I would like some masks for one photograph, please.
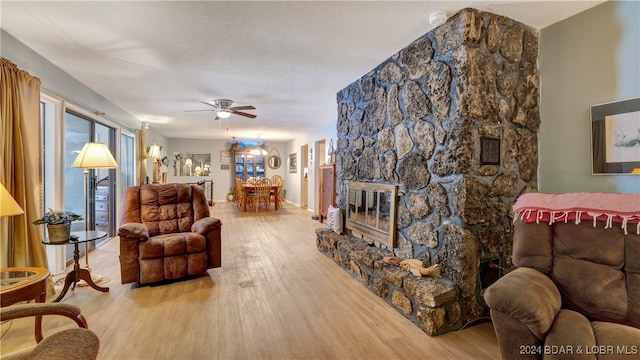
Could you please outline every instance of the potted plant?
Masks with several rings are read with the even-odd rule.
[[[49,211],[42,217],[32,222],[35,225],[41,225],[46,224],[48,233],[49,240],[52,242],[62,242],[67,241],[70,237],[70,232],[71,222],[84,219],[80,216],[70,211],[62,210],[53,210],[49,208]]]

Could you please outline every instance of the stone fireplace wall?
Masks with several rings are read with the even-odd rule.
[[[444,24],[422,36],[338,93],[337,149],[336,166],[338,207],[346,208],[345,196],[347,183],[353,181],[395,184],[399,186],[397,226],[397,246],[392,249],[376,244],[385,253],[404,258],[418,258],[429,264],[440,264],[443,276],[457,285],[462,324],[486,315],[479,278],[480,261],[487,257],[500,258],[501,268],[510,269],[512,244],[511,208],[518,194],[535,189],[537,185],[537,132],[539,127],[537,54],[538,50],[538,33],[523,24],[505,17],[472,9],[463,9]]]

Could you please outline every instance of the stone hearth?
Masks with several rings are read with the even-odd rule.
[[[382,261],[384,254],[379,248],[372,247],[360,239],[349,235],[339,235],[328,229],[316,229],[317,236],[316,243],[319,250],[332,259],[369,289],[392,305],[401,313],[417,325],[426,333],[431,336],[439,335],[453,329],[460,329],[460,308],[457,287],[452,281],[441,278],[424,277],[420,278],[413,275],[400,267],[388,265]]]
[[[371,240],[346,236],[334,241],[326,232],[319,232],[318,247],[411,319],[430,335],[440,334],[487,315],[480,284],[479,265],[482,259],[496,259],[502,268],[511,269],[512,230],[510,210],[518,194],[537,188],[537,132],[539,127],[537,54],[538,33],[509,18],[465,8],[442,25],[422,36],[338,93],[336,180],[337,203],[340,208],[346,209],[345,191],[348,181],[397,184],[400,191],[397,201],[397,247],[390,248],[376,242],[372,249],[366,244]],[[449,299],[451,292],[446,291],[445,301],[433,306],[422,302],[437,295],[422,295],[428,288],[429,279],[417,281],[379,264],[383,255],[421,259],[426,265],[438,263],[444,278],[438,284],[454,284],[455,298]],[[426,312],[432,313],[428,324],[421,320]]]

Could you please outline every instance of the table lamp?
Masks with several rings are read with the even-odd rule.
[[[160,162],[162,157],[161,154],[160,146],[155,143],[150,146],[147,156],[147,158],[151,158],[154,159],[153,167],[152,184],[158,184],[160,180]]]
[[[4,184],[0,183],[0,217],[5,217],[19,215],[24,213],[23,209],[19,205],[5,187]],[[11,245],[11,241],[12,234],[8,234],[8,240]]]
[[[77,168],[83,168],[84,180],[84,201],[85,231],[88,231],[88,223],[89,219],[88,214],[88,179],[89,169],[108,169],[117,168],[118,165],[107,146],[103,143],[91,142],[87,142],[84,146],[72,164],[72,167]],[[85,265],[87,270],[91,272],[88,259],[88,245],[85,241]],[[92,275],[92,280],[97,283],[101,280],[101,276],[97,275]]]
[[[12,196],[7,190],[4,185],[0,183],[0,217],[6,216],[10,216],[19,215],[24,213],[23,209],[21,208]]]

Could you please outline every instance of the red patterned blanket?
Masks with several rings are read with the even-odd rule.
[[[515,216],[514,220],[521,219],[526,223],[539,222],[552,224],[556,222],[563,222],[574,221],[577,225],[583,220],[593,221],[594,228],[597,221],[605,221],[605,229],[612,227],[614,223],[619,223],[626,235],[628,224],[636,224],[636,233],[640,234],[640,194],[598,193],[577,192],[575,193],[561,193],[557,194],[543,193],[529,193],[521,195],[513,206]]]

